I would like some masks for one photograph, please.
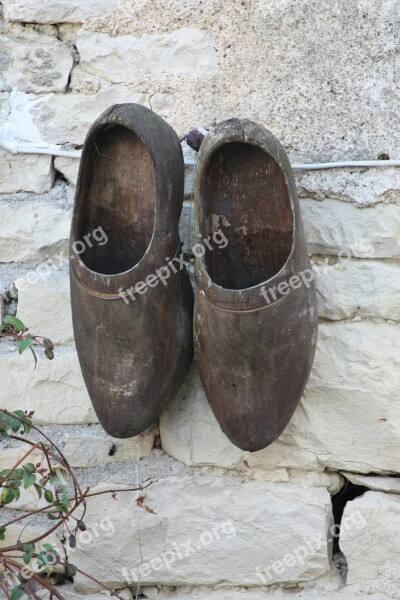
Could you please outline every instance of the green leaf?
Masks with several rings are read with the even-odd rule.
[[[20,600],[24,594],[23,590],[19,587],[15,587],[11,590],[10,595],[10,600]]]
[[[46,551],[50,553],[53,552],[54,548],[52,544],[44,543],[43,546],[46,550]]]
[[[17,331],[22,332],[26,331],[27,329],[22,321],[16,317],[11,315],[6,315],[3,320],[3,323],[10,326]]]
[[[47,552],[44,550],[42,550],[37,556],[38,565],[39,569],[42,569],[48,566],[47,556]]]
[[[0,479],[2,479],[9,473],[11,469],[5,469],[0,472]]]
[[[26,473],[31,474],[35,471],[36,468],[34,464],[30,463],[28,463],[23,466],[24,471],[26,471]]]
[[[11,416],[12,422],[19,422],[19,427],[21,427],[24,433],[28,433],[31,431],[32,427],[32,419],[26,416],[25,412],[21,410],[16,410],[11,414],[18,418],[14,418],[13,420]]]
[[[54,499],[54,497],[53,493],[49,490],[45,490],[44,495],[45,500],[49,503],[53,503]]]
[[[43,491],[41,487],[41,486],[36,483],[35,482],[34,486],[38,495],[39,499],[43,498],[42,497]]]
[[[27,554],[24,554],[22,558],[23,558],[23,562],[27,565],[31,562],[33,555],[29,553],[25,553]]]
[[[49,360],[53,360],[54,358],[54,351],[50,349],[45,349],[45,355]]]
[[[13,411],[13,414],[22,419],[25,419],[26,417],[25,412],[21,410],[17,410]]]
[[[36,481],[36,475],[34,474],[30,474],[25,471],[24,470],[23,480],[23,484],[25,489],[26,489],[33,485]]]
[[[58,515],[53,513],[54,512],[49,511],[48,513],[47,511],[47,517],[51,520],[57,520],[59,519]]]
[[[35,352],[31,346],[30,349],[32,353],[34,358],[34,362],[35,364],[34,369],[36,369],[37,363],[37,356]]]
[[[6,532],[6,528],[4,526],[0,526],[0,541],[4,541]]]
[[[27,565],[30,563],[33,557],[35,550],[34,546],[33,548],[28,551],[25,552],[22,557],[24,563]]]
[[[14,496],[14,500],[17,501],[20,499],[20,490],[18,488],[14,488],[12,491]]]
[[[67,567],[67,575],[74,577],[75,576],[77,571],[75,565],[71,564],[70,563]]]
[[[14,501],[14,490],[10,488],[4,488],[2,491],[1,495],[0,500],[3,505],[5,505],[9,504]]]
[[[23,340],[18,343],[18,346],[19,354],[22,354],[26,349],[30,347],[34,344],[34,340],[32,338],[28,338],[24,340]]]

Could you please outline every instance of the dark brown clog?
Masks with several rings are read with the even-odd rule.
[[[199,239],[206,240],[217,231],[226,238],[225,247],[205,243],[203,256],[198,252],[196,263],[195,353],[203,386],[212,409],[223,431],[234,444],[244,450],[255,451],[266,447],[279,437],[291,418],[300,400],[312,366],[317,336],[317,308],[313,277],[309,262],[298,199],[290,163],[281,145],[271,133],[251,121],[233,119],[220,124],[207,135],[200,149],[196,187],[196,226]]]
[[[76,345],[84,379],[100,423],[109,434],[118,438],[135,436],[151,425],[178,390],[189,369],[193,352],[192,327],[193,293],[182,255],[178,227],[183,198],[184,167],[181,147],[175,132],[155,113],[140,105],[125,104],[113,106],[101,115],[89,131],[83,150],[77,186],[71,236],[71,290],[73,321]]]

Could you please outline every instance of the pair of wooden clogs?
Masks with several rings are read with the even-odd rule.
[[[235,445],[251,452],[268,446],[283,432],[301,397],[312,365],[317,335],[317,314],[315,292],[309,265],[299,205],[290,164],[281,145],[270,132],[250,121],[234,119],[219,124],[207,135],[201,147],[196,175],[196,243],[194,247],[196,281],[193,335],[193,293],[186,266],[191,261],[182,255],[178,226],[183,200],[184,166],[180,142],[171,127],[155,113],[137,104],[111,106],[91,127],[83,149],[76,194],[71,237],[71,296],[76,345],[85,382],[101,424],[112,437],[131,437],[145,430],[160,414],[179,389],[190,367],[194,348],[203,388],[222,430]],[[102,231],[102,244],[97,244],[91,232]]]

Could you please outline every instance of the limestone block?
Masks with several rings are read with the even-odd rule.
[[[227,585],[261,585],[262,581],[258,573],[271,566],[270,582],[287,581],[295,582],[315,579],[329,572],[327,529],[331,523],[331,504],[327,490],[290,485],[255,484],[228,477],[198,476],[160,479],[147,488],[144,502],[154,513],[137,506],[134,494],[119,494],[116,500],[111,500],[108,495],[92,497],[85,521],[88,529],[108,519],[109,534],[97,538],[93,535],[90,544],[81,544],[81,548],[70,553],[70,559],[93,576],[112,587],[121,587],[121,581],[132,584],[138,579],[139,551],[137,540],[137,520],[140,512],[141,536],[144,561],[141,571],[143,585],[214,585],[222,581]],[[97,586],[78,576],[75,580],[77,591],[98,591]],[[296,560],[296,550],[305,544],[305,539],[313,541],[303,561]],[[100,486],[93,491],[108,488]]]
[[[284,439],[278,440],[266,449],[254,453],[244,452],[234,446],[222,432],[214,416],[205,396],[195,367],[193,367],[186,381],[175,399],[163,413],[160,420],[160,431],[163,449],[169,454],[187,465],[198,466],[211,465],[231,469],[247,470],[251,469],[265,471],[284,469],[315,470],[322,470],[314,454],[298,446],[286,443]]]
[[[400,408],[394,400],[400,388],[400,332],[398,324],[380,323],[365,321],[345,321],[338,323],[320,323],[315,360],[303,399],[284,434],[286,440],[299,446],[305,452],[315,453],[320,464],[330,468],[363,473],[398,473],[400,469]]]
[[[38,367],[34,370],[33,358],[29,350],[20,356],[17,351],[10,353],[0,353],[0,376],[2,383],[2,407],[10,411],[18,409],[35,411],[34,418],[35,423],[40,425],[59,424],[81,424],[97,422],[90,400],[83,381],[75,350],[64,350],[57,348],[55,352],[55,357],[53,361],[48,361],[39,350]]]
[[[133,438],[124,440],[110,437],[99,437],[91,435],[83,435],[67,436],[64,451],[65,456],[72,467],[88,468],[100,466],[106,464],[114,464],[120,462],[134,462],[140,449],[140,458],[149,456],[154,445],[156,429],[152,428],[144,434]]]
[[[68,244],[70,228],[70,209],[48,203],[43,197],[38,200],[26,202],[0,200],[0,220],[2,224],[0,232],[0,262],[6,263],[21,262],[36,262],[44,260],[50,256],[60,256],[61,252],[65,261],[68,256]],[[55,263],[59,264],[61,259],[56,258]]]
[[[364,486],[368,488],[372,491],[380,491],[395,494],[400,494],[400,481],[398,477],[390,477],[370,475],[366,475],[344,471],[341,474],[354,484],[360,486]]]
[[[14,21],[41,23],[47,24],[67,22],[72,23],[78,23],[84,21],[89,18],[97,17],[112,11],[118,4],[120,0],[92,0],[89,2],[85,0],[44,0],[32,2],[31,0],[3,0],[4,15],[6,19]]]
[[[400,321],[400,264],[374,260],[359,260],[344,258],[340,259],[333,265],[329,264],[329,260],[327,256],[324,260],[317,262],[315,266],[319,317],[331,320],[347,319],[356,316],[363,318],[378,318],[396,321]]]
[[[340,540],[341,548],[348,562],[348,568],[347,585],[359,590],[364,597],[368,594],[381,591],[391,598],[399,598],[399,575],[397,565],[392,559],[400,553],[400,543],[398,532],[400,525],[400,496],[376,492],[369,492],[346,504],[343,518],[349,522],[356,521],[363,523],[364,527],[342,528]]]
[[[380,204],[372,207],[360,208],[353,204],[334,200],[317,201],[313,200],[301,200],[301,207],[307,243],[311,254],[323,254],[345,256],[352,256],[360,258],[385,258],[400,259],[400,206],[392,204],[388,205]]]
[[[366,206],[378,203],[400,203],[400,170],[394,167],[380,168],[363,169],[357,168],[342,168],[311,171],[296,171],[296,183],[299,195],[303,198],[320,200],[325,199],[334,199],[349,202],[361,206]]]
[[[43,265],[39,269],[39,275],[34,283],[29,284],[29,273],[16,281],[16,286],[19,291],[18,298],[18,316],[29,328],[32,333],[43,335],[49,338],[57,345],[73,342],[74,337],[73,333],[70,300],[69,277],[66,271],[58,271],[50,267],[46,270]]]
[[[0,148],[0,194],[6,194],[20,192],[32,192],[40,194],[47,192],[51,189],[54,181],[54,173],[51,156],[32,154],[12,154],[7,151]]]
[[[60,157],[55,157],[54,165],[55,169],[61,173],[68,181],[70,183],[75,186],[77,181],[79,166],[80,162],[78,158]]]
[[[44,141],[51,144],[67,144],[83,145],[88,130],[95,120],[108,108],[114,104],[128,103],[130,102],[142,104],[147,103],[144,95],[136,93],[124,86],[114,86],[90,95],[73,94],[59,95],[48,95],[38,98],[27,98],[23,110],[31,115]]]
[[[69,74],[73,65],[72,51],[66,46],[47,36],[41,41],[32,42],[3,35],[1,42],[1,60],[4,67],[0,74],[0,86],[3,91],[10,91],[15,87],[22,91],[38,93],[49,92],[64,92],[68,83]]]
[[[135,83],[139,74],[146,73],[153,76],[169,73],[173,75],[185,75],[193,78],[198,77],[216,68],[217,64],[216,53],[213,42],[213,36],[206,30],[192,27],[179,29],[158,35],[146,34],[139,37],[128,35],[111,36],[106,33],[93,32],[82,28],[78,37],[77,47],[81,57],[81,67],[93,74],[114,83]]]

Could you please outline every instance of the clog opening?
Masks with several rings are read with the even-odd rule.
[[[279,272],[287,260],[291,251],[293,236],[293,218],[289,192],[282,169],[274,159],[259,147],[243,142],[231,142],[221,146],[213,153],[205,170],[202,187],[202,212],[200,226],[203,239],[210,239],[209,243],[203,244],[206,249],[204,257],[206,269],[214,283],[228,289],[243,289],[255,286],[269,279]]]
[[[98,129],[95,136],[90,137],[83,157],[84,162],[77,208],[77,224],[75,236],[76,247],[84,264],[93,271],[102,274],[117,274],[127,271],[137,264],[145,253],[152,236],[155,217],[155,180],[154,167],[149,151],[140,138],[127,128],[119,125],[109,124]]]

